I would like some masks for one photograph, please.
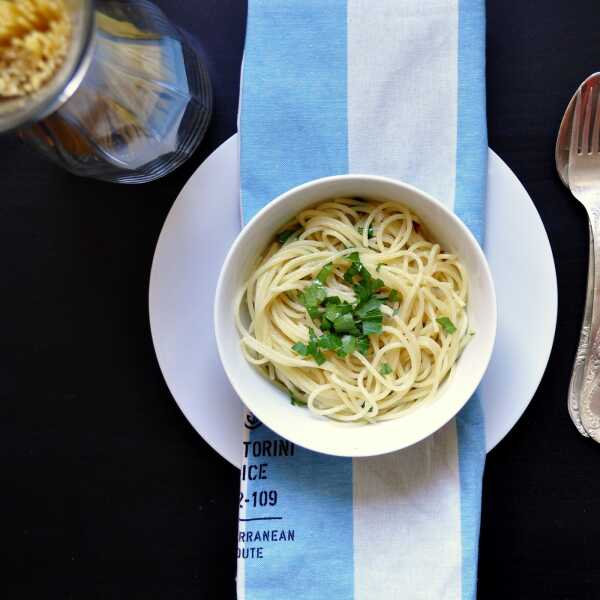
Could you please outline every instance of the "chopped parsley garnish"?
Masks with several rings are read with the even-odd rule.
[[[372,295],[385,285],[381,279],[374,279],[361,262],[358,252],[354,252],[346,257],[351,263],[350,267],[344,274],[344,280],[352,285],[354,291],[357,297],[359,304],[365,302],[370,299]]]
[[[436,320],[440,325],[442,328],[446,333],[451,334],[455,332],[456,331],[456,327],[448,317],[441,317],[436,319]]]
[[[345,333],[353,333],[357,334],[358,330],[352,313],[349,312],[342,315],[335,319],[333,323],[335,331]]]
[[[377,319],[365,320],[362,323],[362,332],[365,336],[376,333],[380,333],[382,330],[382,317]]]
[[[368,227],[367,234],[368,239],[370,239],[374,237],[374,231],[372,225],[371,225]],[[361,226],[358,227],[358,232],[362,235],[364,234],[364,230],[365,228]]]
[[[333,328],[333,323],[327,319],[323,318],[321,320],[321,326],[320,326],[323,331],[331,331]]]
[[[391,302],[395,302],[398,300],[399,296],[398,291],[394,289],[392,290],[391,290],[389,295],[388,297],[388,301]]]
[[[326,360],[324,355],[320,351],[318,348],[318,339],[315,333],[312,329],[309,329],[310,342],[307,347],[308,353],[313,356],[318,365],[323,364]]]
[[[318,344],[321,348],[329,350],[336,350],[342,346],[342,342],[340,338],[334,333],[326,333],[318,338]]]
[[[346,258],[351,264],[344,274],[345,281],[351,284],[356,297],[356,303],[352,304],[342,300],[337,296],[328,297],[324,285],[333,271],[333,264],[329,263],[322,268],[317,277],[298,297],[312,319],[320,319],[319,327],[324,333],[318,338],[313,329],[309,329],[310,339],[308,344],[298,342],[292,346],[293,351],[304,357],[312,357],[320,366],[326,359],[322,351],[332,351],[343,358],[357,351],[367,356],[369,349],[369,334],[381,333],[383,325],[383,314],[380,307],[386,299],[374,295],[385,285],[382,280],[373,277],[360,261],[359,253],[355,251],[349,254]],[[395,297],[391,292],[390,297]]]
[[[355,314],[361,319],[373,317],[377,317],[381,316],[380,306],[384,302],[380,299],[375,297],[371,297],[370,299],[363,303],[359,305],[357,309],[355,310]]]
[[[337,303],[327,303],[324,315],[324,319],[325,319],[333,323],[339,318],[344,315],[352,313],[353,307],[351,304],[343,302]]]
[[[341,339],[341,349],[344,354],[337,353],[341,356],[345,356],[352,353],[356,350],[357,343],[355,337],[351,335],[344,335]]]
[[[300,342],[296,342],[296,343],[292,345],[292,350],[298,354],[302,356],[307,356],[308,354],[308,350],[307,346],[303,343]]]
[[[290,400],[291,404],[294,406],[300,406],[304,407],[308,404],[307,403],[299,399],[291,392],[289,392]]]
[[[327,296],[327,292],[320,282],[314,282],[306,288],[304,290],[299,297],[300,302],[307,308],[315,308],[324,302]]]
[[[295,234],[302,229],[298,226],[293,228],[285,230],[281,232],[276,236],[279,243],[283,245],[284,244]]]
[[[370,299],[359,305],[354,314],[362,321],[362,329],[363,335],[368,335],[374,333],[380,333],[382,330],[383,315],[380,309],[380,307],[383,302],[380,298],[372,297]]]
[[[318,307],[308,306],[310,307],[306,307],[308,313],[313,320],[320,317],[322,313],[322,309]]]
[[[327,263],[321,270],[317,276],[317,280],[322,284],[324,285],[331,274],[333,270],[333,264],[331,263]]]
[[[386,376],[392,372],[392,369],[389,364],[383,362],[379,368],[379,372],[382,376]]]
[[[354,251],[345,258],[351,262],[351,266],[345,271],[344,276],[344,280],[349,283],[353,283],[353,278],[358,275],[364,268],[360,260],[358,252]]]
[[[369,339],[366,335],[357,339],[357,349],[361,354],[366,355],[367,355],[369,348]]]
[[[298,342],[291,347],[293,351],[304,357],[310,356],[314,358],[318,365],[320,365],[324,363],[326,359],[318,347],[318,339],[313,329],[309,329],[310,340],[308,345]]]

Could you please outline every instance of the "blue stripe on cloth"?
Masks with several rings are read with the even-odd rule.
[[[282,520],[246,522],[246,535],[267,530],[283,530],[289,541],[253,543],[245,545],[263,547],[264,560],[245,559],[245,600],[354,600],[352,484],[352,460],[320,454],[295,446],[293,457],[252,457],[251,445],[247,465],[269,464],[266,470],[268,479],[264,481],[248,481],[246,519],[267,516],[282,517]],[[276,506],[254,507],[253,491],[277,490]],[[270,441],[273,448],[273,441],[282,439],[262,425],[250,433],[250,444]],[[293,542],[289,540],[288,530],[292,530]]]
[[[318,177],[348,172],[347,119],[347,59],[346,0],[328,0],[325,11],[323,0],[249,0],[249,6],[242,86],[240,132],[240,162],[242,214],[245,222],[273,198],[292,187]],[[245,600],[268,600],[294,598],[305,600],[352,600],[354,592],[352,488],[352,460],[313,453],[297,447],[293,458],[280,457],[270,458],[248,456],[248,464],[269,463],[267,481],[248,481],[247,495],[251,498],[254,491],[277,489],[277,506],[268,508],[270,513],[283,517],[281,521],[268,521],[269,529],[286,529],[286,522],[293,524],[294,541],[263,543],[265,560],[246,559],[244,567]],[[281,440],[273,433],[263,426],[250,432],[250,442]],[[247,506],[246,518],[262,517],[266,510]],[[246,531],[264,530],[259,521],[246,522]]]
[[[245,223],[268,202],[288,189],[315,178],[348,173],[347,110],[347,51],[346,0],[277,0],[249,0],[242,86],[240,129],[241,141],[240,160],[243,216]]]
[[[455,212],[468,226],[482,245],[485,228],[485,210],[487,159],[487,136],[485,86],[485,0],[459,0],[458,77],[458,105]],[[485,439],[483,411],[479,397],[476,393],[457,417],[457,424],[461,494],[462,587],[462,600],[472,600],[476,598],[477,567],[483,470],[485,462]]]

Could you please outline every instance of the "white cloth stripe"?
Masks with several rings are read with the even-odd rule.
[[[453,208],[455,183],[457,100],[458,0],[379,0],[375,5],[369,0],[348,0],[348,126],[350,171],[384,175],[400,179],[424,190]]]
[[[453,208],[454,204],[457,121],[457,77],[458,5],[456,0],[380,0],[375,8],[369,0],[348,0],[348,118],[349,170],[395,177],[423,189]],[[414,447],[393,455],[353,460],[355,600],[458,600],[461,596],[461,540],[460,495],[456,428],[454,421],[437,434]]]
[[[403,451],[379,457],[353,460],[355,600],[457,600],[461,599],[460,494],[455,422],[453,421],[440,432],[417,445]]]

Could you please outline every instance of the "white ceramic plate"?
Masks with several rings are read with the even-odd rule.
[[[151,331],[158,360],[169,389],[186,417],[208,444],[236,467],[241,463],[242,404],[229,384],[218,358],[213,328],[213,299],[218,275],[225,256],[240,229],[238,138],[236,134],[214,152],[197,170],[180,193],[167,218],[157,244],[150,279],[149,304]],[[487,450],[492,449],[517,422],[533,396],[545,369],[552,345],[556,323],[557,293],[554,263],[546,232],[531,199],[515,176],[496,154],[489,151],[487,223],[485,249],[495,282],[498,312],[498,325],[495,349],[488,369],[480,387],[480,396],[484,406]]]

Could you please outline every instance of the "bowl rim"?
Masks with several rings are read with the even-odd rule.
[[[242,228],[236,237],[227,254],[220,271],[214,297],[213,313],[215,337],[220,361],[230,383],[247,410],[254,414],[261,411],[251,407],[244,394],[243,387],[230,370],[223,345],[224,332],[222,331],[218,298],[222,296],[226,274],[230,269],[233,258],[244,244],[252,229],[270,212],[278,205],[284,203],[290,196],[294,196],[306,190],[332,182],[366,180],[379,184],[391,185],[413,193],[440,207],[445,217],[453,221],[474,248],[478,263],[482,265],[482,272],[490,292],[490,303],[492,311],[490,332],[488,336],[487,353],[480,374],[468,388],[464,399],[454,412],[440,424],[426,433],[413,436],[408,443],[390,444],[383,449],[364,450],[358,451],[326,450],[310,441],[301,440],[294,435],[282,435],[269,419],[265,420],[259,415],[254,415],[276,434],[304,448],[323,454],[342,457],[355,458],[383,455],[402,450],[418,443],[439,431],[455,418],[474,395],[490,363],[495,343],[497,331],[497,302],[494,282],[488,262],[482,247],[466,224],[451,210],[436,198],[415,186],[394,178],[369,174],[353,173],[321,177],[308,181],[293,187],[280,194],[260,209]],[[386,425],[395,421],[384,421]],[[339,422],[332,421],[336,426]]]

